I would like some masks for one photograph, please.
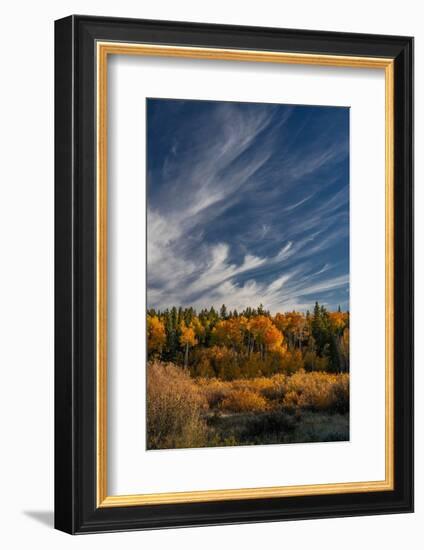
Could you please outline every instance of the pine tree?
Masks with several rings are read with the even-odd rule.
[[[224,303],[221,307],[220,312],[220,318],[224,320],[226,320],[228,318],[227,309]]]

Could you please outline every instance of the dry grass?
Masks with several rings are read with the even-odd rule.
[[[202,393],[186,372],[172,364],[165,364],[158,362],[148,363],[147,378],[147,449],[182,448],[205,446],[207,436],[207,427],[201,413],[207,408],[207,401]]]

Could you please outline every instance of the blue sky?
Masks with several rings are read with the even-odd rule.
[[[330,308],[348,309],[349,293],[349,108],[183,100],[147,99],[147,306],[163,309],[173,306],[219,307],[224,303],[231,309],[241,310],[248,306],[256,307],[261,303],[272,312],[311,309],[316,300]]]

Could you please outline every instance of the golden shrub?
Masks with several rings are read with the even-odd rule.
[[[147,445],[148,449],[184,448],[202,446],[206,443],[206,425],[202,417],[202,411],[207,408],[206,399],[198,387],[184,370],[172,364],[166,364],[156,361],[148,364],[147,371]]]
[[[260,390],[261,394],[266,398],[272,401],[280,401],[283,397],[286,390],[287,376],[283,374],[278,374],[266,380],[270,380],[268,384],[263,386]]]
[[[237,413],[238,412],[262,412],[268,410],[269,406],[267,400],[258,393],[247,389],[234,389],[221,403],[220,408],[225,411]]]
[[[224,398],[228,396],[231,391],[231,387],[230,383],[214,378],[210,379],[206,378],[201,378],[196,380],[199,390],[206,400],[210,408],[216,408],[221,402]]]
[[[214,409],[219,407],[222,401],[235,392],[248,392],[253,393],[266,400],[265,401],[282,398],[284,375],[276,375],[272,377],[260,377],[251,379],[241,378],[230,381],[225,381],[218,379],[208,379],[204,378],[196,380],[200,390],[205,397],[208,403],[210,408]],[[270,403],[266,404],[269,408]]]
[[[246,379],[242,378],[230,381],[225,381],[218,379],[197,379],[196,382],[200,391],[205,398],[210,409],[218,409],[236,412],[275,410],[283,408],[294,409],[307,409],[319,411],[330,411],[344,413],[349,410],[349,374],[333,374],[318,372],[306,372],[301,370],[291,375],[279,374],[269,377],[262,377]]]
[[[320,411],[327,410],[332,410],[343,413],[349,410],[349,374],[331,374],[319,372],[308,372],[300,371],[287,378],[285,386],[285,394],[283,400],[283,407],[292,408],[302,408]]]
[[[263,377],[258,378],[234,380],[231,385],[233,389],[237,390],[248,390],[256,392],[260,392],[266,388],[271,387],[273,383],[271,378]]]

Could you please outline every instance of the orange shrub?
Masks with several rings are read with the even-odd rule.
[[[263,389],[271,387],[273,383],[272,378],[268,377],[257,377],[259,378],[247,379],[241,379],[235,380],[231,382],[231,387],[235,390],[248,390],[260,393]]]
[[[333,410],[342,413],[349,411],[349,375],[345,374],[332,374],[317,372],[306,373],[302,370],[287,378],[285,386],[285,394],[283,400],[283,407],[292,408],[301,408],[315,410]]]
[[[224,398],[228,396],[231,391],[231,387],[230,383],[214,378],[213,379],[201,378],[196,381],[200,392],[205,398],[210,408],[216,408],[221,402]]]
[[[258,390],[267,400],[274,401],[280,402],[285,392],[285,388],[286,384],[287,376],[283,374],[278,374],[269,378],[263,379],[257,379],[252,382],[259,385]],[[257,380],[265,380],[268,382],[265,384],[258,384]]]
[[[337,379],[332,388],[333,399],[332,402],[332,406],[335,411],[343,414],[349,411],[349,398],[350,394],[349,387],[349,374],[345,373],[337,375]]]
[[[218,379],[213,379],[199,378],[196,381],[200,390],[205,397],[208,403],[210,408],[215,408],[220,407],[221,402],[235,392],[247,392],[257,394],[261,399],[265,399],[266,401],[279,399],[280,401],[283,394],[283,382],[285,379],[285,375],[276,375],[272,377],[260,377],[252,379],[241,378],[230,381],[225,381]]]
[[[205,398],[210,408],[243,412],[250,410],[258,412],[264,410],[277,410],[282,408],[297,409],[307,409],[321,411],[330,411],[344,413],[349,410],[349,374],[332,374],[317,372],[306,372],[301,370],[292,375],[277,374],[271,377],[259,377],[251,379],[240,378],[232,381],[225,381],[218,379],[197,379],[196,382],[200,391]]]
[[[241,412],[262,412],[268,410],[268,405],[267,400],[258,393],[247,389],[243,389],[239,390],[235,389],[221,402],[220,408],[223,410],[236,413]]]

